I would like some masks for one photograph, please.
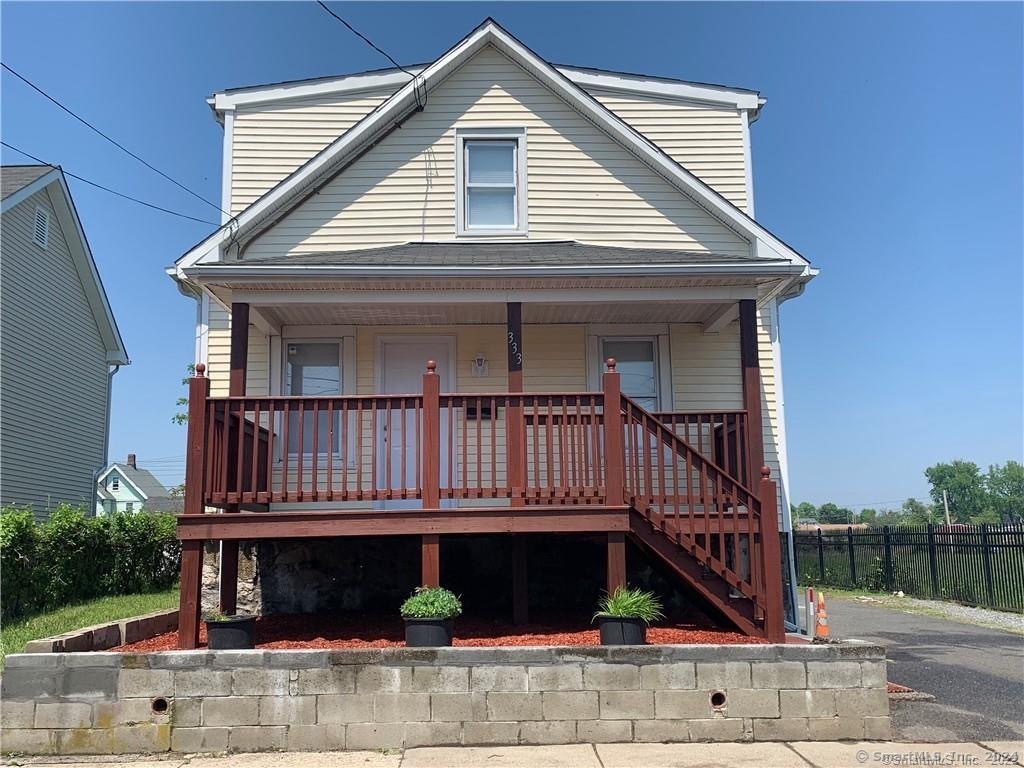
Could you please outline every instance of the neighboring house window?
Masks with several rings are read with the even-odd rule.
[[[457,231],[463,235],[496,234],[521,234],[526,232],[525,135],[524,130],[492,129],[457,131]]]
[[[46,249],[48,245],[48,237],[50,218],[49,212],[39,206],[35,210],[33,234],[33,241],[41,248]]]
[[[653,412],[658,410],[660,401],[657,339],[649,337],[636,337],[624,338],[602,338],[600,360],[605,361],[609,358],[616,359],[616,369],[620,375],[621,391],[647,410]]]
[[[134,509],[134,503],[132,502],[126,502],[126,511],[131,513]]]
[[[284,368],[284,386],[286,394],[312,396],[341,395],[342,389],[342,343],[336,340],[290,341],[286,344],[286,356]],[[330,441],[332,451],[338,453],[340,432],[339,414],[334,414],[333,442],[329,428],[328,414],[320,411],[317,426],[314,431],[314,414],[310,412],[303,413],[301,452],[313,453],[314,433],[316,436],[318,453],[326,453]],[[288,429],[288,449],[290,453],[298,453],[300,448],[299,437],[299,414],[292,413],[289,418]]]
[[[111,477],[110,487],[112,491],[119,491],[119,477],[115,475]]]

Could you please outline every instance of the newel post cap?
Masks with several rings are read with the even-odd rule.
[[[430,373],[436,373],[437,364],[435,360],[428,360],[426,364],[427,372]]]
[[[761,466],[761,480],[770,480],[770,468],[767,466]]]
[[[616,362],[615,358],[609,357],[606,362],[607,370],[609,372],[615,372],[616,368]]]
[[[204,377],[206,370],[206,365],[201,362],[195,365],[195,373],[196,377]]]

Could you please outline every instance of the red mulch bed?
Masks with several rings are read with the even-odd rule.
[[[300,615],[275,615],[258,619],[256,625],[257,649],[330,649],[404,647],[404,626],[399,617]],[[598,629],[584,621],[563,620],[531,624],[525,627],[517,627],[507,623],[466,618],[460,618],[456,623],[454,645],[462,647],[521,646],[576,646],[599,645]],[[734,632],[707,628],[693,623],[668,621],[648,630],[647,639],[649,644],[746,644],[767,642]],[[142,641],[117,647],[113,651],[134,653],[173,650],[177,648],[177,633],[168,633]],[[200,647],[206,647],[205,625],[200,628]]]

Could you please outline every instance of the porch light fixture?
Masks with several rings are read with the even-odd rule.
[[[485,353],[479,352],[473,358],[471,370],[471,375],[476,378],[486,377],[488,374],[488,364],[484,354]]]

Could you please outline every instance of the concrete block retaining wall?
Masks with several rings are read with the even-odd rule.
[[[799,645],[488,648],[182,652],[145,654],[83,653],[8,655],[0,693],[2,750],[7,753],[97,753],[360,749],[429,745],[560,744],[579,742],[888,739],[889,724],[884,651],[877,646],[845,644]]]

